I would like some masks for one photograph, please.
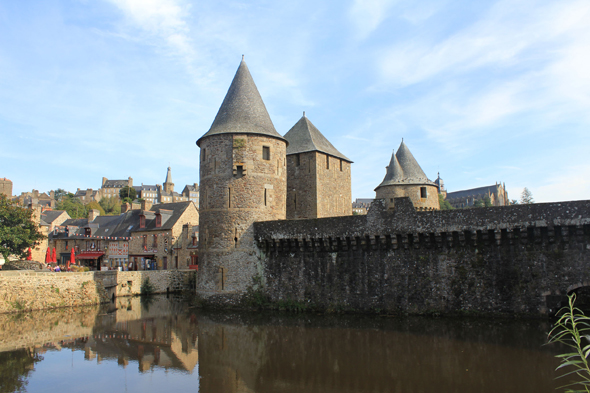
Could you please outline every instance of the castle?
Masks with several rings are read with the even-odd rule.
[[[590,201],[493,207],[476,209],[439,210],[438,197],[443,181],[432,182],[428,179],[403,141],[387,167],[385,177],[375,190],[377,197],[366,215],[351,215],[350,160],[336,149],[304,115],[284,137],[276,131],[243,58],[211,128],[196,142],[200,148],[199,267],[197,294],[206,301],[225,305],[237,301],[250,291],[256,291],[272,302],[287,301],[301,309],[308,307],[337,310],[418,313],[441,313],[466,312],[547,315],[555,312],[570,293],[590,283]]]
[[[335,217],[352,215],[351,187],[351,160],[336,149],[305,115],[282,137],[276,130],[246,64],[243,58],[211,127],[196,143],[200,148],[200,184],[201,197],[199,205],[200,219],[200,258],[199,291],[204,294],[219,291],[244,293],[252,278],[261,274],[257,247],[254,240],[253,223],[260,221]],[[384,180],[377,188],[377,198],[385,198],[392,209],[396,197],[410,197],[417,209],[426,211],[439,209],[436,184],[428,179],[403,141],[397,152],[393,155]]]

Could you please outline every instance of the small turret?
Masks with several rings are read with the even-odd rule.
[[[394,199],[398,197],[409,197],[417,210],[439,210],[438,193],[438,184],[429,180],[416,160],[402,139],[400,146],[395,154],[393,154],[385,176],[382,182],[375,190],[377,199],[385,199],[388,207],[393,208]]]

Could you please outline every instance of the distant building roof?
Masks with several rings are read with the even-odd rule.
[[[199,189],[198,185],[186,185],[183,191],[184,193],[186,190],[191,191],[199,191]]]
[[[121,188],[129,185],[129,180],[106,180],[103,186],[103,188]]]
[[[495,185],[487,186],[475,188],[471,189],[452,192],[447,193],[446,199],[449,200],[461,198],[466,198],[479,196],[484,195],[492,194],[497,191],[498,187],[502,186],[497,184]]]
[[[52,223],[66,211],[60,210],[47,210],[41,213],[41,218],[45,223],[50,224]]]
[[[222,104],[217,114],[213,123],[207,133],[197,140],[197,146],[206,137],[221,134],[257,134],[269,136],[279,139],[285,140],[276,130],[272,122],[261,97],[243,58]]]
[[[305,115],[305,112],[300,120],[286,133],[284,137],[288,142],[287,151],[287,155],[313,151],[317,151],[328,154],[352,163],[352,161],[337,150],[325,137],[311,122]]]

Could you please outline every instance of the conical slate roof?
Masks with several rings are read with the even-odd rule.
[[[392,153],[392,155],[389,166],[387,168],[386,176],[380,186],[391,184],[396,184],[403,181],[404,177],[403,171],[395,154],[396,153]]]
[[[306,116],[304,111],[302,118],[286,133],[284,137],[288,142],[287,155],[313,151],[318,151],[344,160],[352,163],[352,161],[337,150],[325,137],[311,122]]]
[[[243,58],[222,104],[209,131],[205,134],[197,141],[197,145],[200,145],[201,140],[206,137],[219,134],[234,133],[259,134],[273,137],[284,140],[282,136],[276,131],[256,86],[245,62]]]
[[[401,144],[397,151],[397,153],[393,154],[385,176],[382,182],[377,188],[388,185],[409,184],[423,184],[434,185],[436,184],[429,180],[410,151],[402,140]]]

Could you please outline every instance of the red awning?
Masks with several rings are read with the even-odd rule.
[[[77,255],[76,256],[77,259],[96,259],[104,255],[104,252],[100,251],[86,251],[88,252],[83,252]]]

